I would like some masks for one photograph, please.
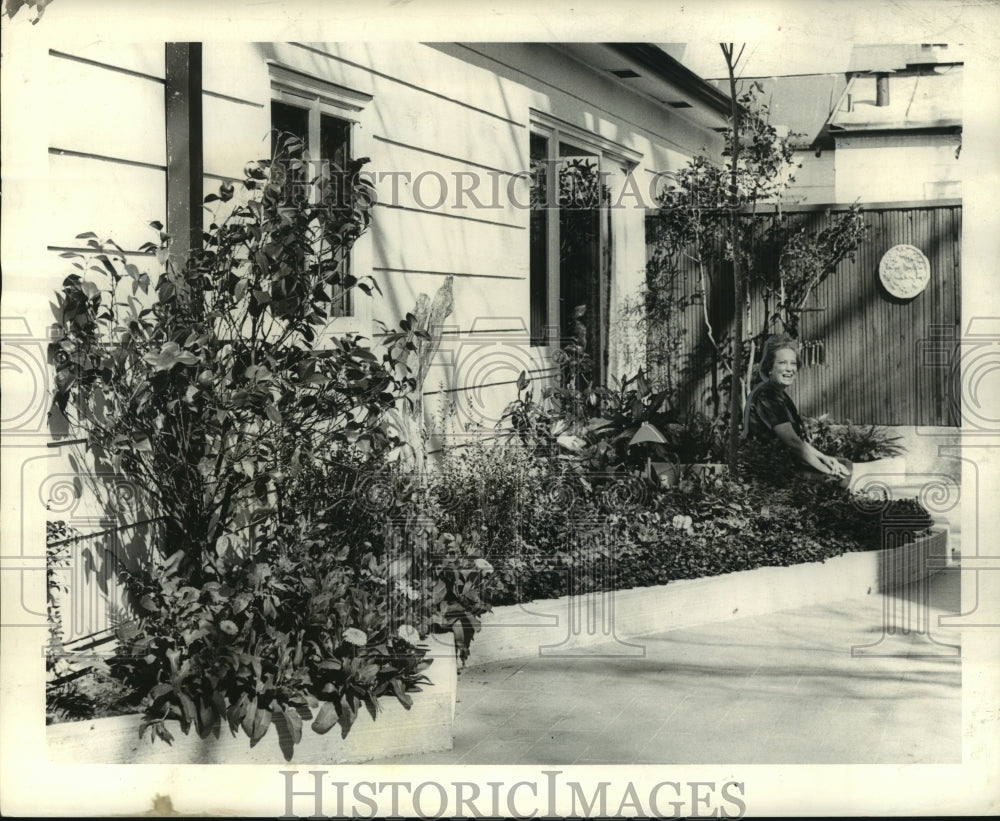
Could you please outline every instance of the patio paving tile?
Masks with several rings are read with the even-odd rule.
[[[735,732],[722,732],[718,731],[689,733],[672,733],[668,727],[660,731],[643,754],[647,757],[653,752],[661,757],[662,763],[679,764],[751,764],[763,739],[750,735],[745,735]]]
[[[813,739],[799,735],[771,735],[758,746],[751,763],[756,764],[784,764],[789,765],[815,763],[811,761],[818,748]]]
[[[929,646],[926,635],[894,635],[865,656],[851,650],[884,639],[882,602],[876,595],[641,637],[645,658],[620,658],[598,647],[585,656],[532,658],[467,667],[460,672],[454,750],[427,755],[392,758],[373,763],[553,764],[867,764],[948,763],[962,760],[961,662],[958,658],[922,653]],[[958,612],[956,575],[937,574],[929,583],[935,612]]]
[[[602,735],[596,732],[574,731],[549,732],[533,744],[527,752],[528,762],[538,764],[572,764],[585,752],[600,745]]]
[[[533,763],[529,754],[534,741],[505,741],[487,738],[482,741],[457,759],[453,759],[452,763],[472,764],[513,765]]]

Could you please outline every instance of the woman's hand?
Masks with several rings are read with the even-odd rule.
[[[829,474],[838,477],[845,477],[849,475],[849,472],[845,465],[835,458],[822,454],[817,451],[817,456],[820,462]]]
[[[774,431],[780,441],[801,459],[805,463],[821,473],[840,478],[844,478],[850,476],[850,470],[837,459],[822,453],[809,444],[801,440],[790,423],[783,423],[775,426]]]

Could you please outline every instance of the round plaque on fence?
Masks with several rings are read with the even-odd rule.
[[[888,293],[897,298],[908,299],[915,297],[924,290],[930,280],[930,265],[926,256],[916,246],[901,244],[893,247],[884,254],[879,265],[879,273],[881,281]]]

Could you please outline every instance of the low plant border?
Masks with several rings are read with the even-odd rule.
[[[477,664],[536,656],[559,656],[611,642],[687,627],[791,609],[810,604],[878,594],[926,577],[946,566],[948,530],[934,527],[929,533],[897,547],[847,553],[822,561],[780,567],[769,566],[695,579],[682,579],[660,586],[590,593],[498,607],[485,617],[475,643],[473,662]],[[623,645],[611,654],[641,656],[641,644]]]

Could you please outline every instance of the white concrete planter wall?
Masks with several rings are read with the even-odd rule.
[[[627,639],[643,635],[779,611],[822,602],[875,594],[923,578],[942,566],[947,547],[947,531],[935,530],[931,535],[894,549],[849,553],[828,560],[786,567],[766,567],[692,580],[680,580],[659,586],[565,597],[497,608],[483,618],[483,628],[472,643],[470,661],[474,664],[532,656],[572,655],[576,651],[617,640],[610,653],[631,656]]]
[[[895,456],[867,462],[854,463],[851,477],[848,486],[852,491],[864,491],[868,489],[874,489],[873,485],[879,484],[891,489],[904,486],[906,482],[907,472],[907,465],[905,456]]]
[[[218,737],[199,738],[193,727],[186,736],[176,721],[170,722],[169,729],[174,738],[172,745],[157,739],[151,743],[149,731],[142,740],[139,736],[140,716],[133,715],[51,725],[46,728],[49,760],[54,763],[143,764],[317,764],[356,763],[383,757],[451,749],[457,685],[457,669],[453,636],[428,636],[433,662],[425,673],[433,683],[412,694],[414,704],[408,711],[391,695],[379,699],[381,709],[375,722],[365,708],[361,710],[346,739],[342,740],[339,725],[322,735],[315,734],[304,720],[301,742],[295,746],[291,760],[285,758],[278,740],[285,732],[283,724],[273,723],[264,738],[252,749],[248,738],[241,730],[234,738],[226,725]]]

